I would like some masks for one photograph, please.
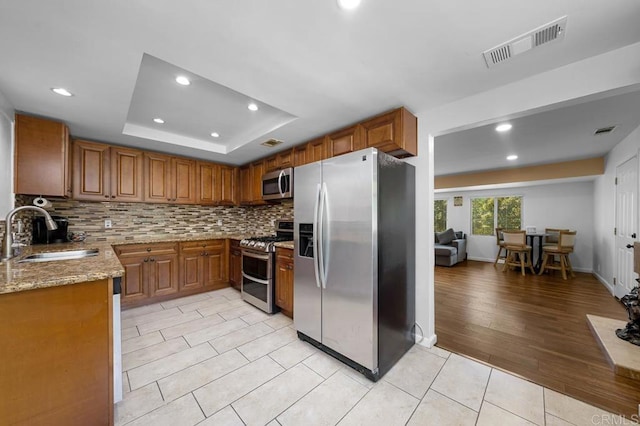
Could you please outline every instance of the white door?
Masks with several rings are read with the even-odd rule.
[[[636,284],[635,279],[639,276],[633,272],[634,251],[632,247],[637,238],[638,229],[638,213],[637,209],[638,197],[638,161],[636,155],[617,167],[616,172],[616,266],[614,285],[615,296],[620,298],[629,292]]]

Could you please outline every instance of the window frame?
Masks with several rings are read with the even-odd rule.
[[[520,198],[520,228],[524,227],[523,226],[524,220],[524,196],[520,194],[512,194],[510,195],[487,195],[481,196],[481,195],[469,197],[470,219],[470,235],[479,236],[495,236],[495,228],[498,227],[498,198]],[[474,220],[473,213],[473,208],[474,200],[479,199],[486,199],[489,198],[493,198],[493,225],[492,229],[491,234],[478,234],[474,233],[474,229],[473,224]]]

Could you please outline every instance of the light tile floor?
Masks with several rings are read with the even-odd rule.
[[[628,424],[619,417],[519,378],[436,347],[430,349],[416,345],[376,384],[298,338],[291,320],[281,314],[268,315],[242,301],[238,292],[229,288],[122,312],[122,331],[124,399],[115,406],[116,425],[267,425],[271,426],[324,425],[574,425]]]

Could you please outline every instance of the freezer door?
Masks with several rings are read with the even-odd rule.
[[[317,273],[318,269],[315,239],[317,234],[317,225],[313,222],[317,220],[321,181],[321,166],[319,162],[295,168],[295,174],[296,182],[294,188],[294,248],[294,324],[296,329],[317,341],[321,342],[321,315],[322,297],[320,281]],[[313,237],[309,238],[310,229],[313,233]],[[303,230],[302,239],[300,234],[301,225]]]
[[[322,313],[322,343],[332,349],[371,370],[378,368],[377,335],[377,150],[367,149],[323,161],[322,177],[323,181],[320,206],[322,263],[321,275],[324,275]]]

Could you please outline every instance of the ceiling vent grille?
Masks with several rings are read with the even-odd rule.
[[[261,145],[269,147],[273,147],[283,143],[284,142],[276,139],[270,139],[262,143],[261,144]]]
[[[483,54],[487,67],[490,68],[515,56],[554,41],[558,41],[564,39],[567,19],[566,15],[547,24],[541,26],[531,31],[483,52]]]
[[[594,133],[594,135],[597,135],[604,134],[612,132],[615,128],[617,126],[608,126],[610,127],[605,127],[597,129]]]

